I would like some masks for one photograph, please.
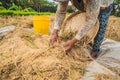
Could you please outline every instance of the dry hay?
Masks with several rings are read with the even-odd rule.
[[[26,21],[31,24],[31,16],[29,21],[26,17],[17,17],[19,16],[13,17],[16,19],[12,19],[9,15],[8,17],[10,21],[11,18],[11,22],[9,22],[9,24],[12,24],[12,22],[16,22],[14,24],[17,26],[17,29],[6,36],[4,38],[0,43],[1,46],[0,47],[1,52],[0,53],[0,61],[1,59],[0,66],[0,76],[3,80],[7,79],[18,80],[24,79],[33,80],[37,79],[38,80],[44,79],[49,80],[69,80],[78,79],[86,72],[85,67],[88,62],[87,61],[83,63],[82,61],[86,60],[90,60],[89,59],[85,59],[89,56],[85,54],[85,51],[78,46],[75,46],[73,50],[67,55],[64,52],[63,46],[61,45],[65,42],[56,43],[54,46],[50,47],[48,44],[49,37],[45,35],[32,35],[34,34],[27,31],[23,29],[27,28],[24,26],[29,26]],[[2,21],[7,21],[7,18],[4,18],[6,19]],[[19,29],[18,27],[19,25],[20,27]],[[7,23],[6,25],[8,25]]]
[[[0,16],[0,21],[1,19],[0,26],[5,26],[13,24],[17,26],[17,28],[20,28],[14,31],[9,33],[8,35],[4,37],[2,41],[0,41],[0,79],[5,80],[20,80],[24,79],[29,80],[44,80],[42,79],[51,80],[74,80],[79,78],[83,76],[83,75],[86,71],[85,68],[89,61],[83,62],[81,62],[81,58],[86,58],[87,56],[84,51],[77,46],[76,48],[75,46],[73,51],[68,55],[67,55],[63,52],[63,48],[57,43],[56,42],[55,47],[49,47],[48,45],[48,41],[49,37],[45,35],[33,35],[33,34],[28,32],[25,30],[20,30],[21,28],[19,27],[32,27],[32,16]],[[119,40],[120,42],[120,38],[119,34],[120,34],[119,28],[120,24],[120,19],[112,16],[109,21],[109,24],[107,30],[106,36],[115,40]],[[110,76],[104,75],[96,75],[97,80],[101,80],[102,77],[105,77],[105,80],[110,78]],[[61,46],[63,43],[64,42],[61,42]]]
[[[0,16],[0,28],[3,27],[11,25],[13,25],[17,27],[28,28],[32,28],[33,26],[33,16],[29,15],[31,16],[2,16],[4,15]],[[51,18],[51,22],[53,22],[54,19],[52,14],[50,17]]]
[[[23,29],[19,28],[21,29],[16,29],[15,31],[11,32],[6,36],[4,37],[2,41],[0,41],[0,78],[3,80],[43,80],[71,80],[78,79],[83,76],[83,75],[86,71],[85,68],[87,63],[89,63],[89,61],[83,62],[79,59],[82,58],[86,58],[87,56],[84,51],[85,50],[81,50],[80,47],[74,47],[74,48],[69,55],[66,55],[63,50],[62,46],[63,42],[57,43],[53,46],[51,48],[48,44],[48,41],[49,37],[45,35],[32,35],[34,34],[27,31],[28,30]]]
[[[10,25],[14,25],[18,27],[22,27],[26,28],[30,27],[28,28],[33,27],[32,17],[34,16],[0,16],[0,27],[2,27]],[[111,16],[109,20],[107,29],[106,33],[106,37],[109,38],[113,39],[114,40],[120,41],[120,35],[119,37],[120,31],[120,26],[119,28],[120,24],[120,18],[119,17]],[[54,16],[52,14],[52,21],[54,21],[54,17],[53,19]]]
[[[109,38],[113,39],[114,40],[120,41],[120,17],[111,16],[109,20],[107,29],[106,33],[106,37]]]
[[[29,16],[0,16],[0,27],[8,26],[11,25],[15,25],[17,27],[21,27],[28,28],[29,26],[29,28],[33,27],[32,16],[27,17]]]

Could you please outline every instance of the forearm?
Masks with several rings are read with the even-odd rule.
[[[59,30],[65,18],[66,13],[68,4],[68,1],[64,1],[66,2],[59,2],[58,7],[56,13],[55,19],[54,28],[55,29]]]
[[[79,31],[75,37],[75,38],[79,40],[86,34],[87,34],[87,33],[95,24],[98,18],[100,8],[100,4],[99,0],[91,0],[93,1],[89,0],[88,0],[86,12],[86,21],[84,27],[83,25],[81,30],[79,30]]]
[[[79,30],[75,37],[75,38],[79,40],[86,34],[87,34],[87,33],[95,24],[97,20],[97,16],[92,18],[92,17],[87,16],[88,19],[89,17],[88,21],[87,19],[84,26],[80,26],[83,28]],[[91,14],[91,16],[92,16],[92,15]]]

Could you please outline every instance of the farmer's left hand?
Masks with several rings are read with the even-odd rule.
[[[74,39],[69,40],[63,45],[66,53],[68,53],[70,50],[71,52],[71,50],[74,45],[78,40],[76,38],[72,38]]]

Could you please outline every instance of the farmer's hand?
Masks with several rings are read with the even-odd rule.
[[[74,39],[69,40],[63,45],[66,53],[70,51],[71,51],[71,50],[74,45],[78,40],[76,38],[72,38]]]
[[[58,30],[54,29],[50,37],[49,44],[51,45],[55,44],[53,43],[56,42],[58,39]]]

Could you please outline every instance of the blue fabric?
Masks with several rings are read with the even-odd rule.
[[[100,51],[100,48],[101,44],[103,41],[106,29],[108,22],[109,17],[113,8],[113,6],[111,5],[105,9],[101,9],[100,12],[99,17],[98,18],[100,23],[98,32],[95,38],[94,39],[93,47],[93,51],[98,52]]]

